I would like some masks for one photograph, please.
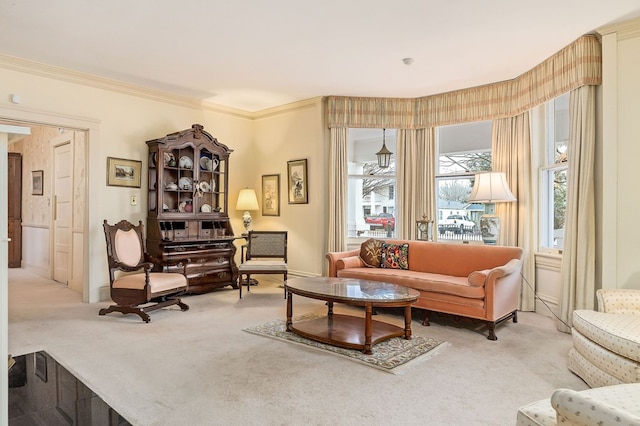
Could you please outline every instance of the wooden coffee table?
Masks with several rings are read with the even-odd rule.
[[[294,278],[286,281],[285,286],[287,297],[287,312],[286,329],[304,337],[324,343],[346,348],[362,350],[366,354],[371,354],[373,345],[392,337],[403,336],[406,340],[411,340],[411,305],[416,302],[419,295],[418,291],[403,286],[381,282],[356,279],[328,277],[314,277],[310,278]],[[310,298],[327,301],[329,315],[318,319],[293,323],[292,318],[293,294]],[[375,307],[404,307],[405,319],[404,328],[384,322],[372,320],[372,312]],[[334,314],[333,309],[334,302],[355,306],[365,307],[365,318],[350,315]]]

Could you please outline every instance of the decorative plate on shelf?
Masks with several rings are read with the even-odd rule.
[[[208,213],[212,211],[212,209],[211,205],[207,204],[203,204],[201,207],[201,212],[206,213]]]
[[[189,157],[185,155],[186,156],[181,156],[179,160],[179,167],[181,168],[192,169],[193,167],[193,160]]]
[[[202,156],[200,159],[200,166],[202,170],[208,171],[212,171],[212,159],[206,156]]]
[[[178,183],[179,188],[183,190],[191,191],[192,189],[192,182],[191,178],[187,177],[181,177]]]

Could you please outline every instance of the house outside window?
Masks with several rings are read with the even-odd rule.
[[[385,143],[388,149],[393,152],[390,166],[384,170],[378,167],[376,153],[380,150],[383,140],[383,129],[349,129],[347,152],[348,160],[348,191],[347,214],[347,238],[396,237],[397,222],[396,211],[396,157],[397,153],[396,144],[397,131],[393,129],[386,129],[385,136]]]
[[[437,217],[436,226],[439,240],[474,240],[481,241],[479,222],[480,218],[485,212],[485,205],[477,203],[471,203],[467,201],[474,183],[474,176],[478,172],[491,170],[491,121],[478,122],[439,127],[436,134],[437,139],[438,159],[436,178]]]
[[[568,150],[569,134],[569,94],[567,93],[549,101],[545,105],[545,136],[544,151],[542,157],[542,164],[539,170],[540,182],[540,206],[539,225],[540,231],[539,248],[541,252],[561,253],[564,242],[567,184],[569,154]]]

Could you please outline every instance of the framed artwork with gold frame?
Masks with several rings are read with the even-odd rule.
[[[262,175],[262,216],[280,216],[280,174],[274,174],[270,175]]]
[[[307,159],[301,159],[297,160],[288,161],[288,204],[308,204],[307,161]]]
[[[107,159],[107,186],[115,186],[139,188],[141,187],[141,170],[142,162],[140,161],[109,157]]]

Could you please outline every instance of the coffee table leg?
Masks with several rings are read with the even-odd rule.
[[[365,306],[365,337],[364,354],[372,354],[372,347],[371,343],[372,339],[372,307],[370,303]]]
[[[291,331],[292,319],[292,294],[291,292],[287,292],[287,304],[286,313],[287,317],[286,322],[286,331]]]
[[[411,340],[412,338],[411,323],[412,317],[411,312],[411,306],[406,306],[405,309],[405,339],[407,340]]]

